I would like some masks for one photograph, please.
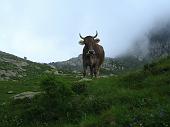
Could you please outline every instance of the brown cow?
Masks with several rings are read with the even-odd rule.
[[[100,40],[97,38],[96,38],[98,34],[96,30],[96,35],[94,36],[90,36],[82,37],[81,34],[79,34],[81,39],[84,39],[79,42],[81,45],[85,45],[83,49],[83,55],[82,57],[83,61],[83,65],[84,73],[83,74],[85,78],[87,72],[87,68],[89,65],[90,69],[90,74],[92,78],[94,74],[96,78],[99,73],[99,71],[100,67],[104,60],[105,55],[103,47],[98,44]]]

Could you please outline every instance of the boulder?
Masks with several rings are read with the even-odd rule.
[[[81,78],[83,79],[79,80],[79,82],[88,81],[92,81],[92,79],[85,78]]]
[[[40,94],[42,92],[36,92],[26,91],[28,92],[24,92],[16,95],[12,97],[15,101],[16,100],[21,99],[21,100],[26,98],[31,99],[36,95]]]
[[[60,73],[57,71],[58,70],[54,71],[54,75],[58,75]]]
[[[6,92],[9,94],[13,94],[15,92],[11,91]]]

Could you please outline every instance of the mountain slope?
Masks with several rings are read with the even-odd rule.
[[[151,30],[148,36],[150,44],[149,42],[149,56],[153,58],[161,57],[165,57],[169,55],[170,55],[170,22],[167,22],[169,23],[163,25],[162,27],[158,28],[156,27]]]
[[[104,62],[101,67],[101,74],[116,74],[120,72],[128,70],[135,69],[139,67],[140,67],[146,63],[147,62],[143,59],[140,59],[131,55],[127,55],[127,56],[118,57],[116,58],[112,58],[106,57]],[[77,56],[79,57],[72,58],[66,61],[59,62],[55,62],[49,64],[52,65],[61,70],[65,72],[82,72],[83,69],[82,64],[82,55]]]
[[[54,67],[50,66],[47,64],[42,64],[29,61],[25,59],[20,58],[16,56],[3,52],[0,51],[0,80],[20,79],[21,78],[32,77],[40,75],[46,72],[49,73],[47,72],[53,71],[53,72],[57,70]]]
[[[58,126],[63,127],[141,127],[139,126],[148,127],[166,127],[170,126],[170,98],[169,100],[170,92],[170,57],[168,57],[145,65],[142,69],[133,71],[133,72],[111,77],[94,79],[89,81],[80,81],[80,79],[72,75],[67,76],[65,75],[52,76],[52,75],[41,82],[40,87],[33,90],[39,90],[43,91],[43,95],[38,96],[31,100],[27,99],[11,101],[10,105],[1,105],[0,111],[0,125],[3,127],[11,127],[20,125],[22,127],[33,127],[37,126],[46,127],[54,127]],[[19,83],[15,85],[11,83],[10,85],[15,89],[17,89],[13,87],[21,87]],[[0,85],[0,86],[3,91],[8,90],[7,87],[1,87],[5,85]],[[0,92],[0,98],[6,93]]]
[[[139,58],[146,58],[148,60],[153,60],[161,57],[162,58],[167,56],[170,55],[170,22],[166,22],[168,23],[159,24],[152,28],[148,33],[148,34],[141,38],[138,38],[138,39],[134,44],[129,50],[130,54],[133,55],[134,55]]]

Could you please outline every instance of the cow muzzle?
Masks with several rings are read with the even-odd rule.
[[[95,51],[94,50],[90,50],[86,53],[89,54],[94,55],[95,53]]]

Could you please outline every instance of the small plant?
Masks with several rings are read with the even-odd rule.
[[[99,114],[100,113],[104,110],[108,109],[109,108],[109,104],[105,99],[101,97],[90,96],[84,100],[82,107],[86,113],[87,112],[94,114]]]
[[[75,93],[80,94],[86,92],[87,88],[87,84],[83,83],[76,83],[78,84],[74,84],[72,87],[72,89]]]

